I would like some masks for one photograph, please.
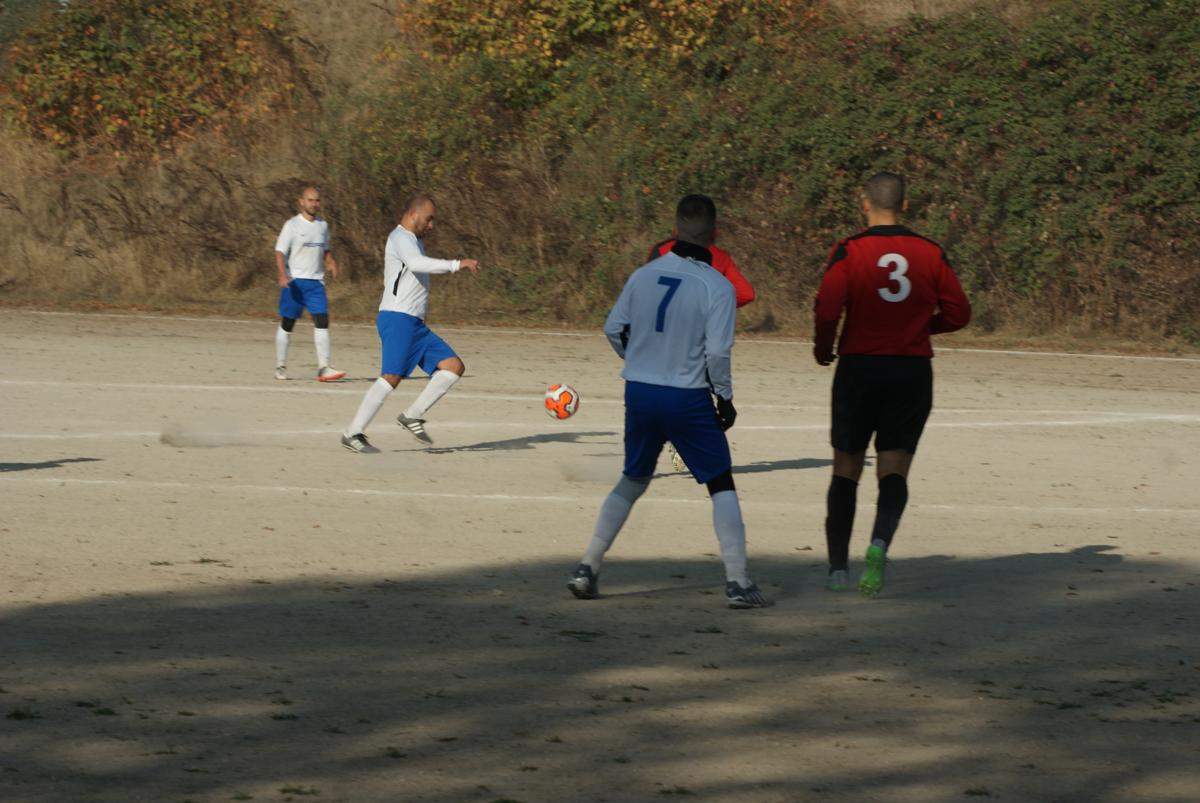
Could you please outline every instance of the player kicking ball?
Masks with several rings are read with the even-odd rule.
[[[898,224],[899,213],[907,210],[904,178],[884,171],[868,180],[861,203],[869,228],[835,245],[816,298],[814,357],[822,367],[834,362],[834,342],[840,317],[845,311],[832,394],[833,475],[827,495],[826,535],[829,559],[828,589],[838,591],[849,589],[848,551],[855,512],[858,483],[872,433],[877,453],[878,499],[874,525],[858,587],[863,596],[874,597],[884,588],[887,554],[908,500],[907,474],[932,406],[933,388],[931,335],[959,330],[970,320],[970,305],[941,246]]]
[[[330,249],[329,225],[320,216],[321,198],[319,190],[313,186],[305,186],[297,200],[299,213],[285,222],[277,239],[275,250],[278,283],[281,288],[279,306],[280,324],[276,332],[276,358],[275,379],[288,380],[286,366],[290,337],[297,319],[307,310],[312,317],[314,328],[314,341],[318,365],[317,379],[323,382],[336,381],[344,378],[346,373],[330,367],[330,342],[328,304],[324,284],[324,275],[327,268],[332,278],[337,278],[339,271]]]
[[[711,267],[716,210],[711,198],[691,194],[680,201],[676,214],[677,240],[669,252],[641,267],[628,279],[603,328],[616,353],[625,360],[625,463],[622,478],[604,501],[584,557],[567,584],[577,599],[596,599],[600,566],[638,498],[646,491],[665,442],[673,441],[698,483],[706,484],[712,500],[714,525],[726,573],[725,597],[730,608],[762,608],[770,604],[748,576],[744,525],[734,484],[729,446],[724,434],[735,422],[731,373],[731,353],[734,337],[735,292],[732,284]]]
[[[341,437],[341,444],[351,451],[362,454],[379,453],[365,438],[365,430],[396,386],[418,366],[430,377],[427,386],[397,419],[397,423],[423,444],[431,444],[432,440],[424,428],[424,415],[465,374],[465,365],[448,344],[426,326],[424,320],[428,306],[430,275],[454,273],[464,268],[473,273],[478,273],[478,261],[471,259],[449,260],[426,257],[422,240],[433,230],[436,208],[432,199],[425,195],[415,195],[406,202],[399,224],[389,236],[385,250],[384,290],[377,317],[377,328],[382,344],[382,374],[367,392],[353,420]]]

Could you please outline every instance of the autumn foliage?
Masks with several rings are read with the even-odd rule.
[[[119,152],[148,151],[212,119],[246,112],[248,92],[271,77],[273,90],[286,90],[286,80],[277,75],[286,38],[283,13],[269,0],[95,0],[48,11],[15,41],[8,54],[4,99],[11,116],[32,135],[72,151],[109,150]]]

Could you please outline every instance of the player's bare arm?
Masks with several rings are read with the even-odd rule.
[[[279,251],[274,252],[277,271],[277,282],[279,287],[286,288],[289,283],[287,272],[286,259],[284,254]]]
[[[340,274],[340,269],[336,260],[331,251],[326,251],[324,257],[324,263],[327,271],[332,278],[339,278]]]

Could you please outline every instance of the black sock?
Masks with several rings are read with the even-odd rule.
[[[897,529],[908,500],[907,480],[904,476],[897,474],[890,474],[880,478],[876,517],[872,533],[872,542],[878,540],[889,546]]]
[[[848,553],[856,506],[857,482],[844,477],[834,475],[831,481],[827,495],[827,516],[825,524],[830,571],[848,569]]]

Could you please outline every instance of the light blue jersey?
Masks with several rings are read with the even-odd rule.
[[[669,252],[640,268],[630,276],[605,323],[605,333],[616,352],[626,360],[622,377],[628,381],[678,388],[710,388],[720,397],[732,400],[731,353],[734,337],[735,293],[731,283],[704,261]]]

